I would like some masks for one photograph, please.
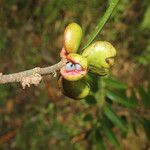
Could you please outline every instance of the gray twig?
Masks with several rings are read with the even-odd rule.
[[[20,82],[23,88],[25,88],[27,86],[29,87],[31,84],[38,85],[41,80],[42,80],[42,76],[45,75],[51,74],[56,75],[56,73],[61,67],[65,65],[66,61],[66,59],[62,59],[61,61],[56,64],[53,65],[48,67],[42,68],[38,67],[28,70],[16,73],[5,75],[2,74],[4,73],[0,73],[0,84],[10,83],[15,82]]]

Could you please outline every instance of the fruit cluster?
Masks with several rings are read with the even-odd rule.
[[[63,93],[67,96],[74,99],[82,99],[89,95],[90,93],[91,86],[92,86],[89,81],[90,75],[89,73],[95,74],[98,76],[102,76],[107,75],[110,68],[114,63],[114,59],[116,55],[116,49],[109,42],[105,41],[97,41],[93,43],[90,45],[79,54],[78,50],[79,48],[82,37],[82,28],[76,23],[70,23],[66,28],[64,34],[64,46],[60,54],[61,57],[67,59],[67,63],[61,68],[60,73],[61,75],[59,79],[59,84],[61,88]]]

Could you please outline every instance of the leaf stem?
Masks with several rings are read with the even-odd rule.
[[[95,28],[95,29],[91,34],[89,37],[89,38],[82,49],[82,50],[88,47],[94,39],[102,29],[110,17],[113,11],[117,5],[117,2],[118,4],[119,0],[111,0],[110,4],[104,15],[101,17],[100,18],[96,27]]]

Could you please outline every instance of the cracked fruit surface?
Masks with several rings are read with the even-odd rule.
[[[63,77],[64,78],[69,81],[75,81],[79,80],[84,77],[87,73],[88,63],[87,64],[87,59],[80,55],[75,53],[69,53],[71,54],[67,55],[67,61],[66,65],[61,68],[60,72]]]

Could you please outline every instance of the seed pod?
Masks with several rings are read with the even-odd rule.
[[[81,41],[82,35],[82,30],[80,26],[76,23],[72,23],[68,25],[65,30],[64,35],[64,47],[68,54],[69,53],[76,53],[79,47]]]
[[[65,66],[61,68],[60,72],[63,77],[67,80],[71,81],[75,81],[80,79],[84,77],[87,73],[87,69],[88,65],[87,60],[86,58],[78,54],[74,53],[70,53],[69,56],[68,54],[66,59],[68,60],[68,61],[66,65]]]
[[[82,56],[85,56],[83,57],[87,58],[88,64],[89,64],[89,68],[91,72],[96,73],[100,75],[105,75],[108,71],[108,70],[114,63],[114,58],[116,55],[116,50],[109,42],[103,41],[97,41],[92,44],[87,48],[83,51]]]
[[[88,83],[87,84],[86,80],[82,79],[77,81],[69,81],[65,79],[61,76],[59,80],[59,85],[64,95],[66,95],[68,97],[72,98],[76,100],[79,100],[84,98],[89,95],[90,91],[90,87]]]

